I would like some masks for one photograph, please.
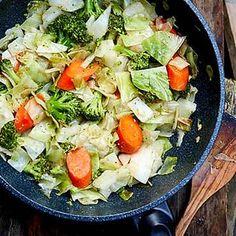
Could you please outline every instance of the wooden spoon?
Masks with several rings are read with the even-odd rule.
[[[185,212],[176,229],[176,236],[183,236],[196,213],[201,206],[215,193],[223,187],[233,178],[236,173],[236,136],[224,149],[221,153],[215,156],[211,156],[204,164],[201,169],[201,172],[198,176],[198,173],[195,175],[192,181],[192,186],[190,200]]]

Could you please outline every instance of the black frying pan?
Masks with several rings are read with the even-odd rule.
[[[179,158],[178,164],[174,173],[167,176],[158,176],[152,179],[153,187],[133,187],[134,197],[127,201],[122,201],[115,194],[110,197],[108,203],[102,202],[93,206],[83,206],[78,203],[76,203],[71,206],[67,204],[68,197],[64,196],[59,197],[53,194],[50,200],[41,193],[36,183],[32,181],[30,177],[24,174],[19,173],[2,160],[0,160],[0,180],[1,186],[7,189],[14,195],[33,207],[42,211],[58,217],[78,221],[98,222],[116,220],[140,214],[156,207],[173,195],[188,182],[203,163],[212,147],[220,127],[224,108],[224,76],[223,67],[218,47],[211,31],[208,25],[199,11],[190,0],[169,0],[170,9],[166,12],[162,7],[161,1],[158,1],[157,12],[165,16],[175,16],[181,33],[188,36],[189,43],[195,49],[199,56],[199,66],[200,74],[197,80],[191,83],[199,89],[196,100],[197,104],[197,110],[193,116],[193,127],[191,132],[186,135],[182,146],[172,151],[171,155],[177,155]],[[24,15],[28,0],[3,0],[0,4],[0,38],[4,35],[5,30],[11,27],[16,23],[24,21]],[[208,64],[212,65],[214,72],[214,77],[212,81],[209,80],[205,69]],[[147,218],[150,224],[156,223],[157,219],[160,215],[151,215],[151,218]],[[197,119],[200,118],[203,124],[201,131],[197,131]],[[168,211],[161,214],[161,220],[169,220]],[[200,142],[196,143],[196,136],[200,136]]]

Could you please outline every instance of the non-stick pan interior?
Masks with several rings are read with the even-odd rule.
[[[220,75],[217,59],[214,49],[203,24],[199,21],[198,17],[189,7],[190,1],[178,1],[169,1],[171,13],[166,13],[176,17],[180,31],[183,35],[187,35],[190,45],[195,49],[199,56],[199,66],[200,74],[197,79],[191,83],[199,89],[197,97],[197,110],[193,117],[194,121],[193,128],[191,132],[187,134],[181,147],[174,150],[170,155],[177,155],[179,159],[178,164],[174,173],[167,176],[158,176],[152,179],[153,187],[133,187],[134,195],[129,201],[123,201],[114,194],[110,197],[108,202],[101,202],[97,205],[91,206],[83,206],[78,203],[74,203],[71,207],[67,202],[68,196],[59,197],[53,194],[50,200],[41,193],[36,183],[27,175],[18,173],[2,160],[0,160],[0,179],[9,190],[14,194],[18,196],[24,201],[37,208],[58,216],[78,220],[108,220],[120,218],[140,212],[142,206],[142,210],[147,209],[165,199],[179,189],[191,176],[190,172],[195,168],[197,163],[201,163],[209,150],[204,150],[213,143],[213,138],[210,145],[208,146],[213,133],[215,135],[219,125],[221,115],[223,107],[223,84],[221,87],[220,76],[223,82],[223,74]],[[17,23],[23,21],[26,7],[28,1],[24,0],[3,0],[0,4],[0,38],[4,35],[5,30]],[[212,65],[214,72],[214,77],[211,82],[206,73],[206,65]],[[199,132],[197,129],[197,121],[199,118],[202,122],[203,126]],[[196,142],[196,137],[200,137],[200,142]],[[161,12],[161,7],[156,10]]]

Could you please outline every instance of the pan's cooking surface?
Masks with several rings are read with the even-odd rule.
[[[66,196],[59,197],[54,194],[50,200],[41,193],[36,183],[27,175],[18,173],[2,160],[0,160],[0,182],[15,195],[31,205],[46,212],[62,217],[78,220],[87,220],[91,221],[98,220],[109,220],[121,218],[132,215],[151,208],[175,193],[187,182],[205,159],[213,143],[219,128],[222,116],[224,105],[224,87],[223,82],[224,78],[223,69],[218,49],[209,28],[198,11],[189,0],[183,1],[172,1],[171,6],[172,12],[168,13],[177,17],[177,23],[182,33],[187,35],[191,46],[196,50],[200,58],[199,69],[201,73],[196,81],[192,82],[199,90],[196,100],[198,105],[197,110],[194,115],[194,123],[192,131],[186,135],[182,146],[171,153],[171,155],[177,155],[179,158],[178,164],[174,173],[168,176],[159,176],[152,179],[153,187],[134,187],[134,197],[127,202],[122,201],[116,194],[112,195],[107,203],[101,201],[98,205],[92,206],[81,206],[78,202],[71,206],[66,203],[68,199]],[[23,15],[28,1],[4,0],[0,4],[0,37],[2,37],[6,29],[23,20]],[[206,64],[212,64],[215,75],[213,81],[209,81],[205,71]],[[202,131],[197,131],[196,125],[197,119],[201,119],[203,126]],[[196,143],[196,136],[200,136],[200,142]]]

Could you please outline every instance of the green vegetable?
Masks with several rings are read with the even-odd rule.
[[[145,51],[158,61],[160,63],[163,65],[167,65],[168,63],[181,46],[183,43],[186,37],[181,37],[168,32],[160,31],[154,33],[154,35],[147,39],[142,42],[142,45]]]
[[[79,18],[77,15],[63,15],[65,14],[58,16],[52,23],[48,25],[47,29],[47,33],[48,33],[53,36],[55,42],[60,43],[66,46],[71,47],[72,47],[73,43],[79,43],[83,44],[88,43],[92,41],[92,36],[90,36],[87,32],[86,25],[84,20]]]
[[[5,59],[0,62],[0,69],[3,74],[15,83],[19,83],[21,79],[19,77],[14,71],[14,69],[10,61],[10,60]]]
[[[167,158],[166,156],[164,163],[161,168],[158,172],[158,175],[167,175],[172,173],[173,171],[174,173],[174,169],[177,163],[177,157],[172,157],[168,156]]]
[[[3,94],[7,92],[7,90],[8,90],[6,85],[0,82],[0,94]]]
[[[96,80],[101,91],[102,91],[106,94],[114,94],[116,92],[117,88],[117,84],[115,80],[114,79],[114,74],[111,69],[107,68],[109,67],[104,67],[96,73]]]
[[[99,154],[96,152],[90,152],[90,156],[92,164],[92,179],[94,179],[98,177],[99,171]]]
[[[147,69],[149,66],[150,55],[144,52],[142,52],[138,53],[131,50],[122,46],[118,45],[115,48],[115,50],[126,56],[130,58],[131,60],[129,64],[129,65],[131,69],[136,70]]]
[[[53,96],[46,102],[47,112],[51,115],[58,121],[65,124],[68,124],[74,120],[79,116],[81,109],[81,100],[72,93],[70,92],[61,91],[57,90]]]
[[[8,163],[15,169],[19,172],[22,172],[26,166],[27,166],[31,159],[30,158],[28,154],[20,147],[19,147],[17,148],[16,148],[12,154],[11,159],[8,160]]]
[[[173,147],[171,143],[168,138],[166,138],[162,137],[164,138],[159,138],[158,141],[159,142],[163,144],[163,151],[162,155],[163,155]]]
[[[132,83],[133,81],[134,86],[141,90],[152,94],[156,96],[160,99],[165,101],[169,101],[172,100],[172,93],[169,87],[169,84],[167,72],[165,67],[156,67],[158,68],[154,68],[143,70],[135,71],[131,71]]]
[[[82,109],[81,112],[84,117],[88,120],[94,121],[98,121],[105,117],[105,109],[102,103],[102,94],[98,92],[95,92],[93,97],[92,100],[84,102],[81,105]]]
[[[59,0],[48,0],[48,2],[50,6],[59,8],[64,11],[68,12],[72,12],[76,11],[80,9],[84,6],[84,1],[82,0],[65,0],[67,1]]]
[[[194,103],[185,99],[181,98],[177,101],[179,104],[179,115],[177,115],[181,118],[186,118],[188,119],[196,110],[197,105]]]
[[[118,193],[119,197],[125,201],[127,201],[133,196],[133,192],[132,192],[128,190],[123,187],[123,189],[122,187],[119,191],[118,189]]]
[[[45,149],[45,143],[42,142],[35,139],[31,138],[27,136],[23,137],[21,137],[21,146],[24,147],[24,148],[32,160],[33,160],[37,159],[40,155],[41,154],[42,154]]]
[[[191,89],[191,85],[189,84],[188,84],[186,90],[184,91],[171,91],[173,92],[174,100],[179,100],[177,99],[182,98],[186,99],[189,94]]]
[[[38,185],[40,186],[43,193],[49,198],[50,198],[50,195],[53,189],[57,189],[57,187],[60,182],[60,181],[55,178],[47,173],[42,175],[41,180],[40,180]]]
[[[123,9],[115,2],[113,2],[112,5],[112,11],[109,17],[108,30],[108,39],[111,39],[116,40],[114,39],[118,36],[116,35],[124,34],[125,32],[124,26]]]
[[[132,46],[141,45],[143,41],[150,38],[154,33],[154,32],[150,26],[148,26],[143,30],[136,30],[130,31],[125,35],[121,35],[121,37],[125,46],[128,47]],[[149,54],[151,55],[150,52]]]
[[[192,78],[195,79],[196,79],[196,78],[198,74],[199,73],[197,64],[198,62],[198,55],[189,45],[185,53],[185,56],[187,60],[190,65]]]
[[[128,169],[123,167],[120,168],[116,170],[107,170],[103,172],[100,176],[93,181],[93,186],[98,189],[101,194],[107,198],[108,198],[111,193],[114,192],[127,185],[130,179],[130,174]]]
[[[134,86],[131,81],[130,74],[129,72],[116,72],[115,75],[117,82],[119,90],[121,97],[121,99],[123,103],[127,103],[133,99],[134,98],[138,96],[138,92],[136,88]]]
[[[48,144],[47,151],[47,160],[48,160],[54,165],[52,166],[59,167],[65,165],[65,152],[58,143],[54,140],[53,140]]]
[[[96,0],[85,0],[85,7],[77,12],[76,12],[69,14],[64,14],[57,17],[47,28],[47,32],[53,35],[55,39],[55,41],[62,44],[70,47],[75,43],[85,44],[91,42],[93,38],[92,36],[88,34],[86,24],[87,20],[92,16],[99,16],[103,11]]]
[[[45,154],[41,154],[36,160],[31,162],[24,168],[24,172],[29,174],[33,176],[36,181],[40,181],[43,175],[49,172],[52,167],[52,163],[49,161],[47,159],[44,155]]]
[[[206,71],[210,81],[212,81],[213,77],[214,77],[214,73],[213,69],[211,65],[207,65],[206,67]]]
[[[40,13],[44,12],[47,8],[48,7],[48,3],[47,0],[31,0],[28,5],[27,7],[27,11],[28,15],[26,16],[30,16],[36,13]]]
[[[60,191],[56,194],[60,196],[61,194],[65,193],[71,189],[73,188],[73,186],[69,177],[68,172],[65,166],[64,167],[60,166],[57,166],[52,169],[51,168],[50,174],[58,181],[57,190]]]
[[[17,37],[23,36],[23,33],[20,27],[20,25],[16,25],[16,26],[8,30],[7,30],[5,34],[6,34],[5,37],[1,38],[0,41],[0,49],[3,51],[7,49],[8,48],[8,44],[12,41]]]
[[[149,26],[150,20],[148,18],[141,14],[137,14],[139,15],[135,15],[131,17],[126,17],[125,20],[125,28],[127,31],[130,30],[143,30],[147,27]]]
[[[55,132],[56,127],[53,122],[49,119],[45,119],[39,123],[38,124],[34,126],[34,128],[30,131],[29,136],[30,137],[41,142],[48,143],[50,143],[51,139],[55,136],[56,133]]]
[[[75,145],[69,142],[65,142],[67,143],[60,143],[60,147],[65,151],[66,154],[68,152],[75,147]]]
[[[151,94],[150,92],[146,92],[142,91],[142,95],[146,102],[151,103],[152,103],[158,100],[159,98],[155,95]]]
[[[77,200],[82,204],[84,205],[97,204],[99,199],[100,200],[106,201],[106,198],[100,193],[96,191],[96,190],[92,188],[90,189],[85,189],[73,188],[70,190],[71,196],[74,202],[75,201]]]
[[[98,17],[99,16],[103,13],[103,10],[97,0],[85,0],[85,5],[84,9],[80,10],[78,14],[79,16],[80,17],[84,19],[86,21],[92,16]]]
[[[116,170],[120,168],[120,163],[116,154],[114,153],[110,153],[110,154],[101,159],[100,162],[99,167],[102,172],[106,170]]]
[[[48,61],[41,58],[39,58],[37,54],[30,53],[26,53],[19,59],[22,65],[20,68],[18,73],[20,77],[30,78],[35,82],[40,85],[47,82],[51,79],[47,73],[45,72],[48,67]]]
[[[192,120],[187,118],[179,118],[177,124],[177,128],[184,131],[189,131],[191,130]]]
[[[25,20],[21,26],[22,29],[26,32],[34,32],[34,31],[39,29],[39,28],[42,23],[42,12],[38,12],[36,13],[35,13],[30,16]]]
[[[14,123],[14,121],[10,121],[7,123],[1,128],[0,133],[0,146],[8,150],[12,150],[16,148],[18,143],[18,136]]]

